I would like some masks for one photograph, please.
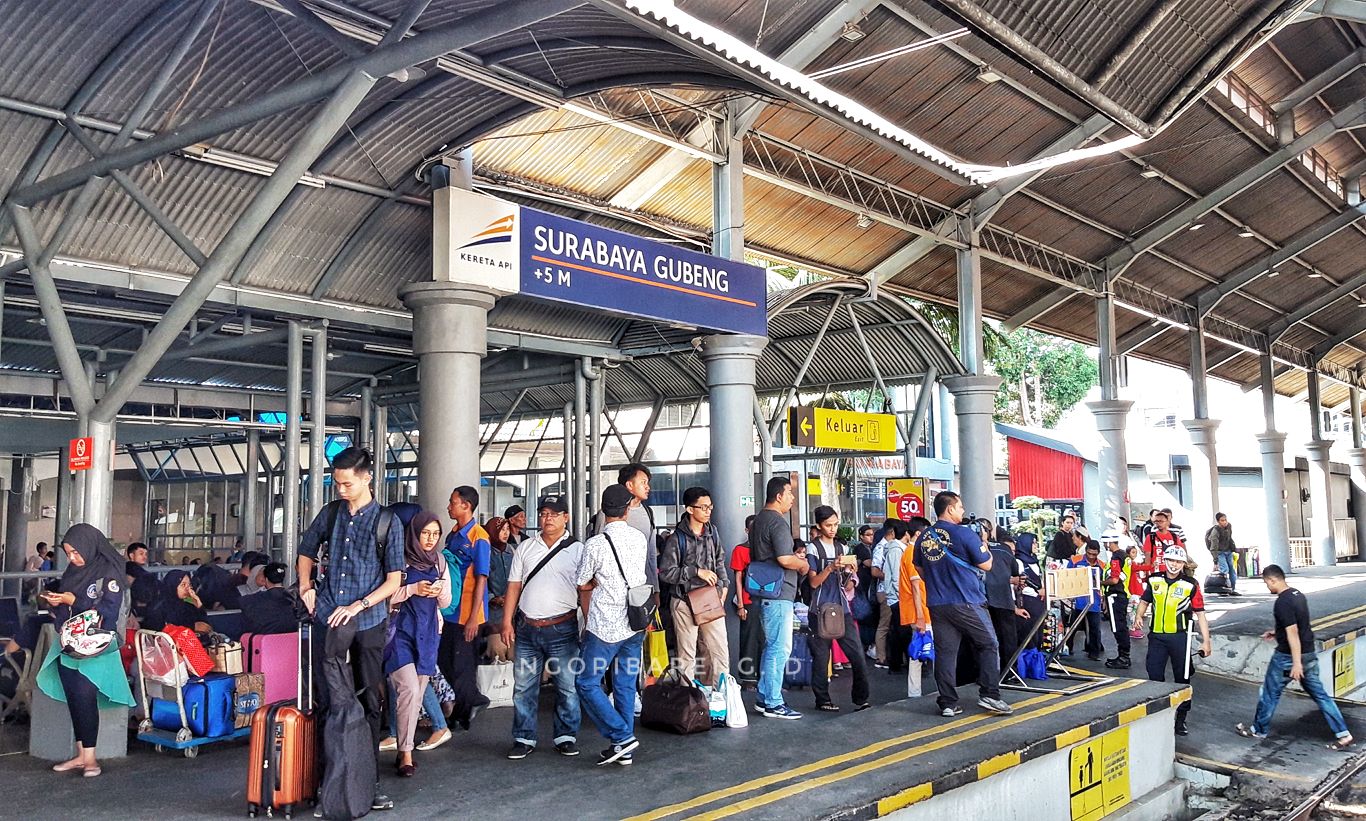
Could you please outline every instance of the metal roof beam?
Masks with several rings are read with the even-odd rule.
[[[1058,288],[1043,296],[1009,317],[1003,323],[1004,329],[1008,332],[1014,332],[1029,323],[1035,321],[1055,308],[1059,307],[1079,292],[1068,288]]]
[[[1334,336],[1315,345],[1311,350],[1311,355],[1315,362],[1320,361],[1340,345],[1349,342],[1366,331],[1366,317],[1352,323],[1344,330]]]
[[[1331,291],[1311,300],[1268,327],[1266,334],[1272,341],[1277,340],[1288,330],[1296,324],[1310,317],[1319,311],[1345,297],[1355,290],[1366,284],[1366,270],[1362,270]]]
[[[1361,47],[1305,82],[1271,105],[1272,112],[1279,115],[1290,111],[1327,90],[1366,64],[1366,47]]]
[[[1244,171],[1206,195],[1181,208],[1141,233],[1131,241],[1109,255],[1103,263],[1112,279],[1120,277],[1139,255],[1155,247],[1219,206],[1247,190],[1295,159],[1304,152],[1322,143],[1345,128],[1361,123],[1366,115],[1366,100],[1360,100]]]
[[[1117,355],[1128,355],[1146,343],[1155,339],[1176,326],[1160,321],[1154,321],[1142,324],[1119,337],[1116,341],[1115,350]]]
[[[1311,226],[1278,249],[1259,258],[1225,279],[1204,289],[1197,295],[1196,302],[1201,316],[1206,316],[1227,296],[1347,227],[1366,215],[1366,202]]]
[[[1366,24],[1366,0],[1315,0],[1300,15],[1296,22],[1304,21],[1320,17],[1324,17]]]
[[[1093,75],[1089,81],[1092,87],[1099,89],[1108,84],[1162,23],[1175,9],[1182,0],[1159,0],[1156,4],[1150,7],[1138,25],[1129,32],[1124,42],[1112,52],[1102,68]]]

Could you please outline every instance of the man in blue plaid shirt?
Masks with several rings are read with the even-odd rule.
[[[402,522],[376,502],[370,489],[372,465],[368,451],[350,446],[333,459],[333,481],[340,503],[332,516],[326,505],[303,535],[298,551],[297,567],[301,600],[326,631],[323,664],[331,704],[353,682],[370,727],[376,756],[382,736],[383,651],[386,641],[387,601],[401,586],[404,561]],[[393,801],[376,791],[373,810],[392,809]],[[378,544],[378,533],[388,517],[385,544]],[[343,677],[344,670],[352,670],[352,682]],[[326,557],[320,562],[320,548],[326,544]],[[345,664],[348,652],[353,664]],[[334,525],[328,533],[329,519]]]

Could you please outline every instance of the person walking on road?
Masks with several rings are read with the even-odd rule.
[[[1234,557],[1236,546],[1232,534],[1231,525],[1226,515],[1222,513],[1216,513],[1216,522],[1205,534],[1206,545],[1215,559],[1217,568],[1226,576],[1228,593],[1237,596],[1236,589],[1237,574]]]
[[[1198,624],[1202,639],[1200,655],[1206,658],[1211,652],[1211,644],[1200,585],[1191,577],[1184,574],[1187,558],[1185,550],[1179,547],[1168,547],[1163,556],[1163,572],[1148,578],[1138,608],[1137,621],[1141,624],[1148,609],[1152,608],[1153,618],[1148,640],[1146,667],[1150,680],[1165,682],[1165,669],[1170,661],[1175,683],[1188,684],[1190,680],[1191,626],[1192,615]],[[1186,721],[1192,701],[1188,699],[1177,708],[1175,720],[1175,733],[1183,736],[1188,734]]]
[[[1277,597],[1273,607],[1274,629],[1261,634],[1264,639],[1276,641],[1276,649],[1269,663],[1261,689],[1254,719],[1250,726],[1240,723],[1235,728],[1239,735],[1249,738],[1264,739],[1269,734],[1270,724],[1284,690],[1292,680],[1297,681],[1314,700],[1335,736],[1335,741],[1328,745],[1331,750],[1347,751],[1354,740],[1338,707],[1321,682],[1307,600],[1302,592],[1288,585],[1282,567],[1273,564],[1262,570],[1262,577],[1269,591]]]

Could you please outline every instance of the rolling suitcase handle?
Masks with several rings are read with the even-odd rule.
[[[299,671],[296,687],[296,704],[300,710],[306,713],[310,713],[314,710],[313,673],[313,651],[312,634],[313,626],[311,622],[305,621],[299,621]],[[305,677],[308,682],[308,706],[304,707],[303,693]],[[307,648],[307,672],[304,668],[305,644]]]

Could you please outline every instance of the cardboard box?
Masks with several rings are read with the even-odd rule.
[[[251,719],[251,714],[256,710],[264,706],[264,673],[239,673],[234,675],[235,683],[234,708],[235,720],[235,728],[241,728],[249,726]]]
[[[219,672],[234,675],[242,673],[244,669],[243,664],[243,650],[241,644],[237,642],[219,645],[208,649],[208,652],[213,661],[213,672]]]

